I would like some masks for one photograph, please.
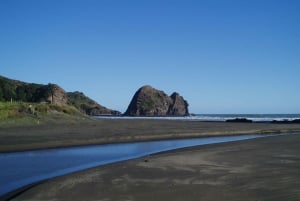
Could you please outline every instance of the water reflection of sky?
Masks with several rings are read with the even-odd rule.
[[[144,142],[126,143],[103,145],[84,146],[80,147],[63,148],[31,151],[12,153],[0,153],[0,196],[8,192],[29,184],[49,178],[89,168],[118,161],[130,159],[139,157],[159,152],[186,147],[200,145],[216,143],[250,139],[252,138],[261,137],[260,135],[245,135],[241,136],[216,137],[202,138],[187,139],[173,140],[168,140]]]

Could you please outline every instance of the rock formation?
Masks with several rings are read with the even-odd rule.
[[[187,101],[183,99],[184,98],[177,93],[173,93],[170,97],[162,91],[156,89],[148,85],[142,87],[136,92],[131,101],[124,115],[129,116],[185,116],[189,115],[188,109],[188,105]]]
[[[36,98],[37,102],[45,102],[56,105],[63,105],[67,104],[68,98],[66,93],[64,89],[55,84],[49,84],[47,85],[43,85],[39,88],[37,90],[36,94]]]
[[[249,119],[245,118],[236,118],[234,119],[227,119],[226,122],[232,122],[235,123],[233,122],[240,123],[252,123],[253,121]]]
[[[173,102],[172,106],[171,104],[168,113],[168,115],[181,116],[185,116],[189,115],[188,108],[188,104],[186,100],[184,100],[184,98],[177,93],[175,91],[171,96],[171,98]]]

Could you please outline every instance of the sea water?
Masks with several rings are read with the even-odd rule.
[[[255,122],[270,122],[274,120],[279,121],[287,120],[290,121],[297,119],[300,119],[300,114],[193,114],[193,115],[182,117],[139,117],[117,116],[95,116],[95,118],[102,119],[156,119],[175,120],[196,121],[203,121],[205,122],[210,121],[219,122],[223,122],[230,119],[241,118],[245,118],[251,120]]]

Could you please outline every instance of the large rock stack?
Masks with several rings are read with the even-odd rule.
[[[148,85],[142,87],[136,92],[131,101],[124,115],[129,116],[185,116],[189,115],[188,108],[188,104],[186,100],[181,96],[175,92],[170,96],[169,96],[162,91],[156,89]]]

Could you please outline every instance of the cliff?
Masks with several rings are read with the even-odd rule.
[[[61,106],[65,105],[69,105],[73,106],[85,114],[92,115],[119,115],[120,112],[113,110],[111,110],[99,104],[95,101],[86,96],[80,92],[71,92],[67,93],[64,89],[59,86],[55,84],[48,84],[46,85],[33,83],[29,83],[11,79],[1,76],[0,77],[0,101],[15,101],[37,103],[48,103],[48,104]]]
[[[49,84],[47,85],[41,85],[41,87],[39,87],[33,95],[33,99],[32,97],[33,102],[45,102],[56,105],[66,105],[68,100],[67,95],[64,89],[63,89],[59,86],[55,84]],[[24,101],[23,99],[22,101]]]
[[[148,85],[142,87],[136,92],[131,101],[124,115],[129,116],[185,116],[189,115],[188,108],[188,104],[186,100],[181,96],[175,92],[170,96],[169,96],[164,92],[156,89]]]

